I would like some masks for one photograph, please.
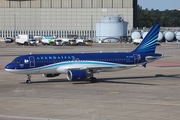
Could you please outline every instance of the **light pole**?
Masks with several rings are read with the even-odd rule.
[[[91,34],[90,35],[92,41],[93,39],[93,16],[91,14]]]
[[[14,14],[14,37],[16,37],[16,14]]]

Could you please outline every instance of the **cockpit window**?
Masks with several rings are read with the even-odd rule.
[[[23,63],[23,61],[21,60],[14,60],[11,62],[16,63]]]

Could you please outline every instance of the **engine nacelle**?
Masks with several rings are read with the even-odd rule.
[[[85,80],[86,78],[86,74],[87,74],[85,70],[69,70],[67,74],[67,79],[70,81],[76,81]]]
[[[44,77],[56,77],[60,75],[61,74],[43,74]]]

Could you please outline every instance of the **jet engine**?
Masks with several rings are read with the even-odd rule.
[[[86,79],[86,74],[87,74],[85,70],[69,70],[67,74],[67,79],[70,81],[78,81]]]
[[[43,74],[44,77],[56,77],[60,75],[61,74]]]

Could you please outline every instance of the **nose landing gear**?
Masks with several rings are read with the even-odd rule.
[[[29,74],[27,74],[28,78],[26,81],[26,83],[31,84],[31,75]]]

